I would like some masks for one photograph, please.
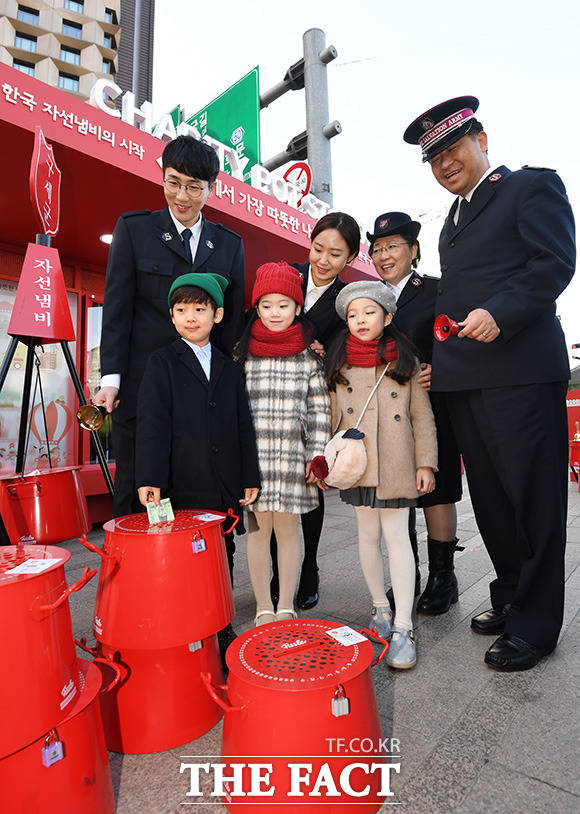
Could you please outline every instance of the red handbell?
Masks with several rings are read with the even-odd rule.
[[[461,326],[454,320],[445,314],[441,314],[435,319],[434,326],[434,336],[439,341],[444,341],[451,336],[456,336],[461,329]]]

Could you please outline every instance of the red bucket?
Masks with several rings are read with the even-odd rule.
[[[299,619],[259,626],[239,636],[228,649],[226,658],[230,673],[226,686],[216,687],[209,676],[203,676],[209,692],[225,711],[221,761],[226,764],[226,776],[233,773],[232,764],[237,763],[264,763],[273,765],[267,788],[274,788],[274,795],[267,797],[250,795],[250,771],[242,777],[243,796],[229,782],[226,806],[230,812],[263,812],[266,798],[268,814],[300,809],[301,814],[321,814],[325,812],[366,813],[377,812],[386,798],[379,798],[381,771],[371,766],[385,763],[386,757],[381,751],[381,727],[369,666],[381,660],[389,645],[379,640],[385,648],[375,661],[373,647],[366,638],[351,628],[316,619]],[[326,786],[321,787],[321,795],[309,797],[309,791],[325,763],[329,767],[340,795],[330,795]],[[311,764],[310,781],[300,787],[304,796],[290,795],[292,778],[290,764]],[[353,791],[369,788],[363,798],[352,795],[340,785],[341,772],[353,765],[348,778]],[[345,746],[364,742],[370,745],[369,749],[345,752]]]
[[[208,638],[227,626],[234,618],[234,605],[226,551],[221,525],[229,516],[223,513],[185,510],[176,512],[175,520],[150,526],[146,513],[136,514],[109,521],[103,526],[106,532],[103,550],[81,539],[82,544],[102,557],[102,562],[96,601],[93,632],[98,641],[119,649],[165,649]]]
[[[115,803],[97,695],[101,684],[101,675],[98,669],[85,660],[78,660],[78,672],[79,694],[66,715],[52,721],[52,726],[24,748],[0,759],[0,810],[14,814],[30,814],[34,812],[57,812],[61,814],[114,814]],[[43,748],[54,746],[55,739],[62,744],[62,758],[48,766],[43,764]],[[25,704],[15,704],[21,711]]]
[[[186,743],[209,731],[222,718],[222,709],[207,695],[200,673],[210,672],[219,676],[223,675],[216,635],[202,641],[162,650],[119,650],[101,645],[91,652],[96,656],[102,671],[104,684],[100,699],[107,747],[116,752],[140,754],[163,751]],[[80,641],[80,646],[86,648],[86,642]]]
[[[5,688],[0,697],[0,757],[30,742],[62,718],[78,697],[78,670],[68,600],[70,593],[83,587],[97,572],[86,568],[81,578],[68,588],[63,567],[71,553],[58,547],[34,546],[0,547],[0,639],[3,655],[0,661],[0,686]]]
[[[46,470],[39,474],[29,474],[22,476],[12,475],[0,477],[0,510],[10,541],[14,544],[39,544],[50,545],[74,538],[86,533],[91,527],[88,516],[88,509],[80,478],[79,467],[60,467]]]

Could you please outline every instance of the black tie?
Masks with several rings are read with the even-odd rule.
[[[459,213],[458,217],[457,226],[458,227],[462,226],[468,215],[469,208],[470,204],[465,198],[462,198],[459,205]]]
[[[193,260],[192,256],[190,240],[192,235],[191,229],[187,228],[182,231],[182,239],[184,243],[184,248],[187,260],[188,260],[189,264],[193,264]]]

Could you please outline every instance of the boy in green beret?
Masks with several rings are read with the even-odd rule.
[[[137,410],[135,480],[141,505],[169,496],[174,509],[203,509],[224,512],[230,509],[239,514],[242,507],[255,502],[261,482],[254,428],[243,377],[239,366],[209,341],[212,327],[223,319],[224,291],[229,282],[221,275],[208,273],[188,273],[177,278],[171,286],[168,299],[171,318],[180,338],[150,355],[139,391]],[[225,535],[230,571],[233,577],[234,534]],[[245,530],[240,522],[239,534]]]

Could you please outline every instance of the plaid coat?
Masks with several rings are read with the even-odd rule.
[[[307,513],[318,506],[317,486],[305,483],[305,464],[315,456],[323,453],[326,444],[330,437],[330,401],[320,364],[305,350],[296,355],[287,357],[258,357],[249,355],[245,365],[246,385],[254,420],[258,449],[258,456],[262,479],[262,489],[258,499],[250,508],[255,512],[270,511],[297,514]]]

